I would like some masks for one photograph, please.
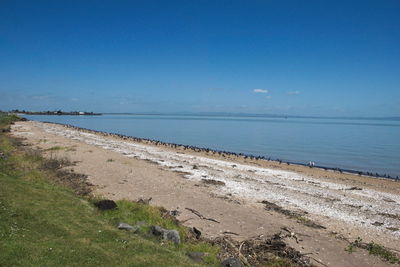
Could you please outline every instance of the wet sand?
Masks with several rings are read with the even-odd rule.
[[[94,193],[115,199],[127,199],[152,198],[150,204],[164,207],[169,210],[177,210],[180,215],[176,217],[190,227],[194,226],[202,231],[203,235],[209,238],[227,235],[239,240],[243,240],[260,235],[270,236],[287,228],[291,233],[286,242],[303,253],[309,253],[316,265],[341,266],[386,266],[384,262],[361,249],[349,255],[345,250],[349,243],[345,239],[352,241],[360,236],[365,242],[375,242],[390,248],[400,247],[400,183],[390,180],[373,178],[269,161],[252,159],[225,154],[219,154],[212,151],[195,151],[179,146],[156,145],[147,141],[136,141],[111,135],[81,130],[60,125],[28,121],[16,123],[13,127],[14,135],[26,138],[26,142],[42,149],[48,149],[59,145],[62,149],[46,151],[48,156],[67,157],[72,161],[77,161],[74,171],[88,175],[91,183],[95,185]],[[196,210],[204,216],[214,220],[204,220],[195,215],[190,209]]]

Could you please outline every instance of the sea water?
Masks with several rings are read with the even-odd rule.
[[[24,116],[31,120],[53,122],[72,125],[84,128],[173,143],[189,145],[225,151],[248,154],[286,161],[305,164],[312,161],[319,166],[354,170],[389,175],[393,177],[400,176],[400,119],[353,119],[270,117],[185,115],[129,115],[108,114],[100,116],[34,115]]]

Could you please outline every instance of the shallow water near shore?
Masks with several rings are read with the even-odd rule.
[[[109,132],[173,143],[182,144],[267,157],[280,160],[305,164],[310,161],[314,161],[317,165],[326,167],[348,169],[389,175],[393,177],[400,176],[400,120],[363,120],[311,118],[285,118],[251,117],[184,116],[174,115],[113,115],[91,116],[62,116],[26,115],[25,117],[31,120],[61,123],[94,130]]]

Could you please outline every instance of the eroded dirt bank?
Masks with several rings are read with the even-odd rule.
[[[394,249],[400,246],[400,183],[392,181],[337,173],[291,165],[283,166],[275,162],[259,161],[202,151],[196,152],[179,147],[174,148],[110,136],[66,127],[59,125],[27,121],[16,123],[13,127],[13,134],[26,138],[26,142],[45,150],[48,157],[66,157],[78,163],[73,167],[75,172],[83,173],[89,176],[89,181],[95,185],[95,193],[115,199],[125,198],[134,200],[152,198],[150,203],[175,211],[178,219],[188,226],[193,226],[201,230],[204,235],[210,238],[227,235],[241,241],[259,235],[270,236],[280,232],[288,232],[286,240],[290,245],[314,259],[314,264],[324,266],[383,266],[387,264],[376,257],[368,255],[367,251],[359,249],[350,254],[344,250],[349,246],[348,240],[353,241],[359,236],[366,242],[375,242]]]

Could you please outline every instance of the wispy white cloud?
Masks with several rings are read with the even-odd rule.
[[[297,90],[295,91],[290,91],[286,93],[289,95],[297,95],[301,94],[301,92]]]
[[[269,91],[265,89],[253,89],[253,92],[256,93],[268,93]]]
[[[265,96],[266,99],[271,99],[273,97],[270,95]]]
[[[46,100],[51,98],[53,96],[49,95],[32,95],[28,97],[31,98],[33,100]]]

